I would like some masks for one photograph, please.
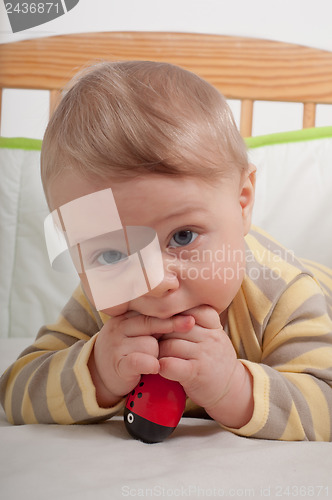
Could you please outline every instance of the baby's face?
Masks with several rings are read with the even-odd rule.
[[[53,210],[73,200],[106,188],[111,188],[120,217],[123,226],[143,226],[153,228],[158,236],[164,267],[164,277],[160,284],[147,293],[122,304],[101,310],[112,317],[130,310],[146,315],[162,318],[166,318],[203,304],[211,306],[220,314],[225,311],[240,287],[244,274],[245,258],[244,237],[249,229],[254,192],[253,179],[249,173],[240,180],[239,175],[229,178],[223,178],[212,185],[195,178],[177,178],[161,175],[148,175],[137,178],[114,182],[101,181],[91,182],[71,172],[53,181],[48,191],[51,210]],[[87,279],[84,273],[80,276],[85,292],[93,302]]]

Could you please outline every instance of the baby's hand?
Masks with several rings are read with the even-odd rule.
[[[100,331],[96,340],[95,345],[88,364],[97,394],[97,401],[101,407],[111,407],[127,394],[138,384],[141,374],[155,374],[159,372],[159,345],[156,337],[160,334],[175,332],[185,332],[191,329],[195,320],[190,316],[178,316],[167,319],[159,319],[138,314],[134,312],[129,312],[119,316],[110,318]]]
[[[160,340],[159,354],[160,374],[170,379],[179,381],[183,386],[188,396],[196,403],[203,407],[208,407],[214,404],[227,390],[230,379],[235,368],[237,358],[234,348],[222,327],[218,313],[212,308],[208,306],[200,306],[185,312],[195,318],[195,324],[190,332],[176,332],[164,335]]]
[[[234,399],[243,397],[242,390],[244,386],[244,380],[248,375],[241,362],[237,360],[236,352],[228,336],[222,328],[218,313],[209,306],[200,306],[185,312],[195,318],[195,325],[190,331],[176,332],[163,335],[159,342],[159,352],[160,374],[166,378],[180,382],[187,394],[193,402],[206,409],[212,418],[231,427],[239,427],[248,421],[253,408],[244,409],[245,415],[239,414],[242,410]],[[246,386],[250,393],[246,394],[251,402],[252,398],[251,387]]]

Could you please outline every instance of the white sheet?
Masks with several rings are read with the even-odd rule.
[[[121,416],[101,424],[64,426],[56,425],[27,425],[14,427],[7,423],[1,409],[0,414],[0,499],[7,500],[107,500],[129,498],[265,498],[332,498],[332,443],[300,442],[281,442],[243,438],[221,429],[214,421],[198,419],[182,419],[173,434],[163,443],[147,445],[133,439],[127,434]],[[0,339],[0,372],[28,345],[29,339]]]

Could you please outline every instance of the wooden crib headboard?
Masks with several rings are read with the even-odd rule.
[[[195,72],[215,85],[227,98],[241,100],[240,130],[243,136],[251,136],[254,104],[256,100],[298,102],[303,103],[303,128],[315,126],[316,103],[332,104],[332,53],[321,50],[286,43],[238,37],[202,34],[155,32],[101,32],[54,36],[22,41],[0,45],[0,89],[7,88],[39,89],[50,90],[50,113],[58,101],[59,93],[68,80],[83,66],[99,60],[120,60],[131,59],[165,61],[177,64]]]

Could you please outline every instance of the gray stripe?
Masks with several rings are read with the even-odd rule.
[[[329,385],[323,380],[315,380],[316,383],[321,390],[325,398],[328,407],[329,415],[330,416],[332,415],[332,405],[331,390],[332,380],[330,379],[329,381],[330,385]],[[330,418],[330,441],[332,441],[332,419]]]
[[[245,351],[242,340],[242,338],[239,346],[238,355],[238,359],[248,359],[248,357]]]
[[[296,357],[310,350],[325,346],[332,345],[332,332],[327,330],[325,334],[317,335],[314,329],[312,336],[300,336],[301,330],[301,323],[319,318],[326,313],[326,305],[324,296],[318,294],[310,297],[299,306],[285,321],[285,326],[290,325],[297,328],[298,333],[289,338],[273,352],[265,358],[263,357],[264,363],[272,366],[276,366],[284,364]]]
[[[291,409],[292,402],[294,402],[302,423],[305,434],[305,440],[315,440],[315,436],[310,409],[300,390],[286,379],[283,375],[275,371],[274,369],[264,365],[261,365],[267,373],[270,379],[270,400],[269,405],[270,409],[268,419],[264,427],[252,437],[268,439],[280,439],[286,428]]]
[[[77,338],[64,333],[53,330],[48,330],[47,326],[43,326],[39,331],[36,340],[38,340],[44,336],[45,335],[49,335],[53,336],[56,340],[59,340],[65,344],[65,346],[69,347],[74,344],[77,340]],[[33,352],[42,350],[46,350],[42,348],[38,348],[35,344],[32,344],[32,345],[25,349],[21,355],[20,356]]]
[[[83,288],[84,287],[81,287],[83,294],[85,297],[90,306],[91,310],[92,313],[94,317],[99,331],[104,325],[100,317],[99,313],[89,299],[86,294]]]
[[[67,321],[76,329],[81,332],[91,337],[99,331],[98,326],[95,320],[91,316],[84,308],[84,307],[72,297],[71,298],[62,311],[62,314]]]
[[[280,439],[286,427],[292,404],[292,399],[286,396],[286,391],[280,386],[285,384],[280,384],[280,380],[276,379],[274,371],[271,373],[271,368],[261,365],[265,370],[268,373],[270,385],[270,395],[275,393],[276,390],[281,400],[273,403],[270,396],[269,407],[269,413],[268,418],[264,426],[256,433],[250,437],[265,439]]]
[[[252,324],[260,345],[262,345],[264,333],[268,322],[275,306],[287,287],[287,284],[284,279],[275,275],[271,274],[270,270],[256,261],[247,263],[246,271],[247,275],[243,281],[242,287],[245,297],[250,296],[252,290],[248,290],[248,282],[254,283],[261,292],[268,300],[271,303],[269,309],[265,311],[265,317],[261,326],[255,318],[255,309],[257,305],[260,315],[262,311],[262,306],[255,303],[253,309],[249,311]],[[247,300],[247,305],[249,308],[249,303]],[[268,278],[266,275],[268,272]]]
[[[330,333],[321,336],[311,337],[302,336],[294,337],[286,341],[266,357],[262,356],[262,362],[267,365],[276,368],[279,366],[289,363],[297,357],[316,349],[327,347],[327,343],[332,346],[332,334]],[[319,369],[309,366],[305,369],[304,373],[310,373],[316,376],[324,371],[326,375],[322,375],[318,378],[324,378],[327,376],[327,380],[332,380],[332,356],[331,358],[331,368],[325,370]]]
[[[256,239],[260,244],[273,253],[278,256],[283,260],[302,271],[312,276],[312,272],[297,258],[296,258],[294,254],[286,248],[276,242],[269,239],[263,235],[253,229],[250,232]]]
[[[54,331],[52,330],[48,330],[47,326],[43,326],[39,331],[36,340],[38,340],[45,335],[50,335],[55,337],[55,339],[62,341],[68,348],[76,342],[77,342],[77,338],[68,335],[63,333]],[[45,351],[45,348],[39,348],[34,343],[25,349],[19,356],[18,359],[26,355],[36,352],[41,352]]]
[[[294,323],[301,321],[311,320],[325,315],[327,312],[325,296],[318,293],[307,298],[299,307],[295,309],[287,319],[285,319],[285,324]],[[301,276],[298,277],[301,278]]]
[[[320,283],[322,289],[325,297],[326,303],[328,309],[328,313],[331,318],[332,318],[332,293],[330,289],[326,286],[324,284]]]
[[[104,325],[104,324],[97,310],[93,310],[93,313],[96,319],[97,324],[98,328],[98,332]]]
[[[249,313],[252,325],[259,344],[262,349],[263,340],[264,330],[262,326],[256,319],[253,315],[251,311],[249,311]]]
[[[332,317],[332,290],[322,281],[316,276],[315,277],[325,296],[327,305],[328,305],[330,310],[328,311],[330,316]],[[324,270],[319,269],[319,267],[310,262],[309,264],[308,262],[308,266],[311,271],[312,267],[314,272],[316,268],[320,273],[327,275],[331,280],[332,278],[332,274],[329,273]]]
[[[70,349],[61,374],[61,386],[64,394],[64,398],[68,411],[75,422],[83,422],[92,417],[86,410],[83,400],[83,396],[73,368],[82,349],[86,341],[80,340],[73,345]]]
[[[46,350],[44,349],[38,348],[33,344],[29,346],[20,354],[18,359],[19,359],[29,354],[36,352],[43,352]]]
[[[284,279],[280,277],[277,273],[278,268],[277,264],[274,266],[275,270],[263,265],[256,260],[253,252],[248,247],[246,250],[246,271],[247,279],[255,284],[260,290],[271,302],[275,301],[275,296],[279,297],[281,291],[283,291],[287,285]]]
[[[23,368],[17,377],[13,389],[13,394],[12,409],[13,415],[17,424],[24,423],[21,412],[22,401],[27,381],[34,371],[37,370],[33,376],[27,388],[35,416],[38,422],[49,423],[54,423],[47,406],[46,389],[49,371],[49,367],[52,357],[53,352],[47,352],[38,357]]]
[[[321,269],[318,264],[318,263],[311,261],[307,261],[306,259],[302,259],[304,264],[308,266],[309,270],[310,269],[312,268],[317,270],[331,279],[332,279],[332,269],[324,268],[326,269]]]

